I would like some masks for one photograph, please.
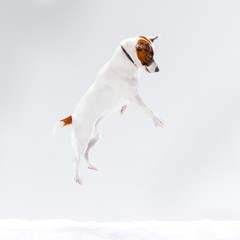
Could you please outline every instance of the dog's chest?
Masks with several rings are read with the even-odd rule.
[[[132,73],[125,72],[119,69],[117,71],[113,71],[111,68],[107,68],[102,71],[101,71],[98,77],[97,82],[99,87],[101,86],[107,88],[105,89],[109,91],[112,93],[122,97],[127,97],[130,91],[131,92],[137,91],[138,85],[138,75],[139,74],[130,72]]]
[[[133,76],[131,76],[127,78],[120,78],[116,79],[116,81],[113,88],[118,96],[125,98],[127,98],[135,92],[137,91],[138,87],[138,79]]]

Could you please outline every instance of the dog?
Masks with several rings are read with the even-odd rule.
[[[158,37],[159,35],[155,37],[139,36],[124,40],[117,49],[109,62],[107,62],[99,72],[96,80],[86,93],[82,97],[77,107],[72,115],[56,123],[53,130],[53,136],[58,129],[59,129],[72,124],[72,141],[75,154],[74,165],[74,178],[76,182],[82,185],[82,181],[79,175],[79,169],[80,161],[84,156],[87,161],[89,169],[96,170],[98,169],[89,159],[89,151],[97,142],[101,138],[102,125],[103,121],[112,113],[119,109],[122,115],[127,107],[127,103],[133,103],[139,106],[153,121],[156,127],[160,126],[164,127],[164,121],[157,116],[142,100],[138,93],[138,80],[139,70],[143,69],[150,73],[158,72],[159,68],[154,59],[154,48],[153,43]]]

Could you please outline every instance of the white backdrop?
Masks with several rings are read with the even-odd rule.
[[[24,0],[0,0],[0,82],[0,105],[1,113],[0,136],[0,218],[19,218],[28,219],[65,218],[84,221],[171,220],[198,220],[205,219],[240,220],[240,147],[240,67],[240,1],[189,1],[130,1]],[[161,72],[154,74],[142,73],[140,81],[140,94],[144,100],[166,123],[165,129],[156,129],[150,119],[137,107],[130,105],[123,117],[117,112],[106,121],[103,128],[103,137],[89,155],[100,170],[96,172],[89,171],[85,162],[81,163],[81,172],[84,183],[83,188],[73,181],[73,155],[69,128],[64,129],[52,139],[51,133],[53,125],[59,120],[71,114],[82,96],[95,79],[100,68],[109,60],[116,48],[123,39],[138,35],[151,35],[162,33],[162,37],[156,41],[156,58]]]

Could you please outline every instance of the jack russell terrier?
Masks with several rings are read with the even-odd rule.
[[[89,169],[97,170],[96,166],[89,160],[89,151],[96,143],[100,138],[103,120],[107,118],[112,113],[121,107],[120,111],[122,115],[130,101],[144,110],[145,113],[151,117],[156,127],[160,126],[164,127],[164,121],[162,120],[146,105],[138,94],[138,74],[140,69],[144,69],[150,73],[157,72],[160,70],[154,60],[154,48],[153,43],[158,37],[150,37],[138,36],[136,37],[127,39],[121,42],[121,44],[117,49],[110,61],[104,65],[98,74],[97,79],[81,99],[80,102],[72,115],[58,122],[53,129],[53,136],[57,130],[68,125],[72,125],[72,140],[75,153],[74,168],[74,178],[76,182],[82,185],[82,181],[79,175],[79,167],[80,161],[84,156],[87,161]]]

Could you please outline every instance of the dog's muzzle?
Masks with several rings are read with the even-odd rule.
[[[160,70],[156,63],[155,62],[154,60],[149,66],[145,66],[145,70],[150,73],[157,72],[161,71]]]

